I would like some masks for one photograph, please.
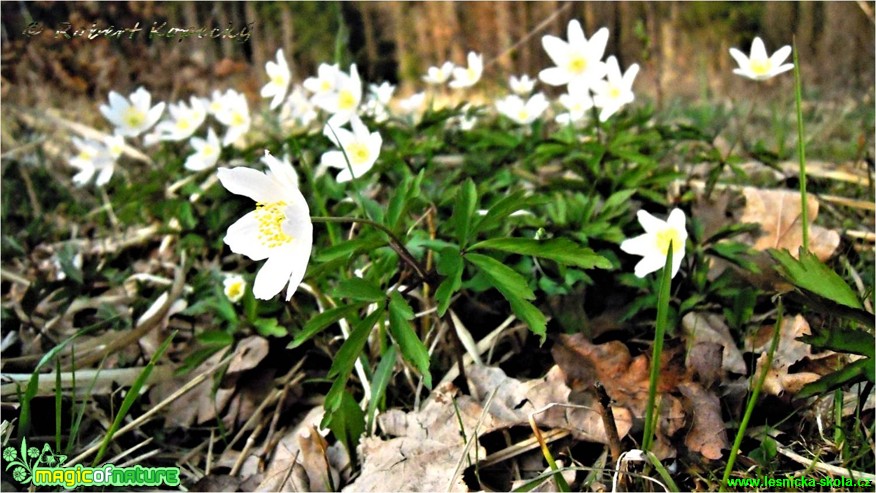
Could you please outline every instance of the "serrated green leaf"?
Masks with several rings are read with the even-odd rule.
[[[490,249],[523,255],[529,255],[552,260],[565,265],[570,265],[585,269],[592,268],[610,269],[612,266],[609,260],[595,253],[592,249],[579,246],[566,238],[559,238],[544,240],[539,240],[523,238],[494,238],[477,243],[471,246],[468,250]]]
[[[518,190],[501,199],[488,209],[487,213],[478,221],[474,229],[475,232],[487,231],[495,227],[511,214],[517,211],[536,205],[544,203],[548,200],[544,197],[538,196],[526,196],[526,191],[522,190]]]
[[[265,337],[285,337],[288,333],[287,329],[279,324],[275,318],[270,318],[268,319],[256,319],[253,323],[259,334]]]
[[[535,299],[534,294],[528,286],[525,279],[509,267],[490,257],[474,253],[469,253],[464,257],[479,269],[492,283],[508,301],[515,315],[526,323],[534,333],[540,337],[541,343],[545,341],[546,327],[546,319],[541,311],[526,300]]]
[[[779,265],[778,270],[780,274],[797,287],[811,292],[842,305],[857,309],[863,309],[862,304],[855,293],[841,277],[823,263],[813,254],[800,248],[799,253],[799,260],[794,258],[787,250],[770,249],[769,252]]]
[[[828,349],[836,352],[851,353],[862,355],[872,358],[876,357],[876,348],[874,348],[874,335],[870,332],[843,327],[834,327],[827,329],[813,329],[813,335],[805,335],[799,338],[802,341],[820,349]]]
[[[342,306],[327,310],[311,318],[304,326],[300,332],[296,334],[293,340],[287,347],[291,349],[299,346],[330,325],[343,318],[347,318],[357,312],[361,307],[365,306],[365,303],[361,302]]]
[[[336,354],[326,378],[333,379],[333,383],[325,398],[324,407],[326,414],[320,426],[327,427],[331,425],[335,412],[342,406],[342,396],[345,391],[346,384],[357,360],[362,352],[367,339],[376,323],[384,314],[384,310],[376,310],[367,317],[356,324],[349,336]]]
[[[829,374],[816,381],[805,385],[797,394],[794,399],[802,399],[817,395],[822,395],[842,386],[867,380],[873,383],[874,379],[874,358],[865,358],[856,361],[835,372]]]
[[[445,277],[435,292],[435,297],[438,304],[437,310],[439,316],[443,317],[447,310],[452,297],[460,288],[462,284],[462,276],[464,268],[464,263],[462,257],[456,248],[445,248],[441,252],[437,265],[437,272]]]
[[[354,463],[356,462],[356,450],[359,440],[365,429],[365,415],[350,393],[345,391],[341,394],[340,404],[337,410],[332,414],[332,418],[328,426],[338,441],[343,443]]]
[[[344,280],[340,282],[334,292],[335,297],[349,298],[355,300],[376,302],[375,301],[383,300],[387,295],[379,287],[368,281],[354,276],[353,278]]]
[[[234,339],[232,335],[224,331],[214,330],[209,330],[197,334],[196,338],[199,343],[206,346],[223,347],[229,346],[233,343]]]
[[[474,253],[467,253],[464,258],[473,264],[491,280],[496,288],[507,298],[512,296],[518,298],[530,300],[536,297],[529,287],[527,282],[522,276],[506,265],[491,257]]]
[[[472,227],[473,218],[477,204],[477,191],[474,182],[469,178],[460,188],[458,198],[454,206],[453,213],[450,219],[453,226],[457,241],[462,246],[467,244],[469,237],[473,230]]]
[[[376,237],[371,237],[367,238],[359,238],[342,242],[336,245],[321,249],[314,259],[318,262],[327,262],[344,257],[348,257],[356,252],[369,251],[376,249],[387,244],[386,240]]]
[[[392,376],[397,354],[395,345],[389,345],[383,355],[379,364],[374,372],[371,385],[371,393],[366,414],[367,418],[366,430],[372,430],[375,414],[385,393],[387,387]]]
[[[423,376],[425,386],[431,389],[431,375],[429,371],[430,360],[428,350],[416,333],[410,322],[414,317],[414,313],[408,304],[398,292],[394,291],[391,296],[389,306],[390,332],[398,345],[405,360],[412,364]]]

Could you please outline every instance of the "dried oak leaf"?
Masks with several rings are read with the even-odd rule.
[[[833,357],[835,353],[831,351],[825,351],[813,356],[810,344],[797,340],[798,337],[811,334],[809,324],[800,314],[792,318],[786,316],[780,329],[780,339],[771,366],[764,381],[763,390],[771,395],[780,395],[785,392],[795,394],[805,385],[819,379],[823,375],[808,371],[800,371],[789,374],[790,367],[805,359],[817,359]],[[762,353],[757,362],[756,371],[759,375],[765,364],[773,330],[773,326],[766,326],[749,338],[747,345],[751,347],[753,351]]]
[[[683,382],[677,387],[686,400],[687,408],[692,414],[692,424],[685,437],[685,444],[691,451],[698,452],[708,459],[717,460],[722,457],[722,449],[729,448],[727,433],[721,414],[720,400],[713,393],[706,391],[699,383]]]
[[[783,190],[765,190],[752,187],[743,187],[743,193],[747,201],[740,220],[744,223],[757,223],[761,225],[762,234],[751,241],[752,247],[757,250],[765,250],[769,248],[787,249],[796,259],[800,245],[802,247],[801,202],[799,192]],[[819,203],[815,196],[807,195],[807,209],[809,222],[809,249],[822,261],[828,259],[835,251],[839,245],[840,238],[837,232],[812,224],[818,215]]]
[[[688,341],[692,346],[706,342],[719,344],[722,348],[721,368],[726,371],[741,374],[746,374],[746,367],[743,357],[722,317],[716,314],[690,312],[682,318],[682,327],[684,334],[688,337]]]

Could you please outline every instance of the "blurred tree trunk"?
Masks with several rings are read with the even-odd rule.
[[[297,70],[295,62],[294,39],[294,27],[291,8],[290,4],[282,2],[279,6],[281,14],[281,25],[282,45],[291,71],[294,75]]]
[[[368,79],[374,80],[375,76],[375,71],[379,61],[377,45],[375,38],[375,30],[370,6],[370,2],[358,2],[358,4],[363,24],[363,34],[365,42],[365,50],[367,58],[367,64],[366,62],[367,71],[366,75]]]
[[[510,30],[511,27],[510,2],[506,1],[497,1],[491,5],[495,12],[495,18],[496,24],[495,41],[496,55],[504,54],[496,60],[502,70],[503,75],[506,76],[515,70],[513,64],[510,53],[505,51],[512,46],[513,42]]]
[[[264,25],[262,29],[253,29],[251,37],[249,41],[251,50],[251,56],[253,65],[258,68],[262,68],[265,66],[266,56],[271,56],[266,54],[266,46],[273,26]],[[245,19],[244,23],[250,20],[255,20],[261,18],[256,11],[255,2],[244,2],[244,9]]]

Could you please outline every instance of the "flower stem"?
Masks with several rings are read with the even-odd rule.
[[[781,298],[779,298],[777,309],[777,318],[773,333],[771,344],[766,356],[766,360],[749,397],[745,413],[741,421],[725,468],[720,490],[725,491],[727,483],[733,467],[739,449],[759,395],[765,381],[767,375],[771,368],[773,357],[780,339],[781,327],[783,323],[783,307]]]
[[[427,282],[434,281],[436,274],[425,270],[413,256],[398,237],[387,227],[379,223],[369,219],[346,217],[311,216],[311,221],[317,223],[345,223],[349,224],[354,223],[365,224],[377,228],[386,234],[389,238],[389,242],[390,246],[402,259],[406,263],[415,271],[422,282]]]
[[[805,148],[803,124],[802,111],[802,86],[800,76],[800,68],[797,51],[796,42],[794,39],[793,53],[796,109],[798,138],[797,144],[799,160],[799,182],[801,202],[802,242],[802,246],[804,250],[809,251],[809,235],[808,204],[806,188],[806,181]]]
[[[662,351],[667,322],[673,259],[673,246],[670,240],[665,264],[663,270],[657,304],[657,315],[650,373],[648,399],[645,414],[644,434],[642,442],[642,450],[650,451],[656,429],[655,423],[659,414],[655,409],[655,404]]]

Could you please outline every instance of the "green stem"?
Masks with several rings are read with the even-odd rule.
[[[389,228],[384,225],[369,219],[346,217],[336,217],[312,216],[311,221],[315,223],[356,223],[365,224],[377,228],[386,234],[389,238],[390,247],[415,271],[422,282],[429,282],[435,275],[426,271],[413,256],[398,237]]]
[[[797,120],[798,140],[797,144],[799,159],[799,182],[801,202],[802,240],[802,246],[804,250],[809,251],[809,234],[808,205],[806,187],[807,177],[806,179],[805,148],[802,111],[802,87],[800,75],[800,69],[797,52],[796,41],[794,41],[793,52],[796,110]]]
[[[673,244],[669,243],[666,262],[662,271],[661,283],[657,303],[657,314],[654,340],[651,363],[648,399],[645,414],[644,434],[641,448],[646,452],[650,450],[653,443],[656,419],[658,414],[655,409],[655,404],[664,337],[666,330],[672,273],[673,253]]]
[[[770,347],[767,353],[767,359],[757,380],[748,401],[745,412],[736,435],[725,469],[720,490],[724,492],[735,461],[735,460],[750,419],[754,411],[754,408],[766,378],[771,368],[774,355],[780,339],[781,327],[783,323],[783,305],[780,297],[777,308],[777,318],[773,333]]]

